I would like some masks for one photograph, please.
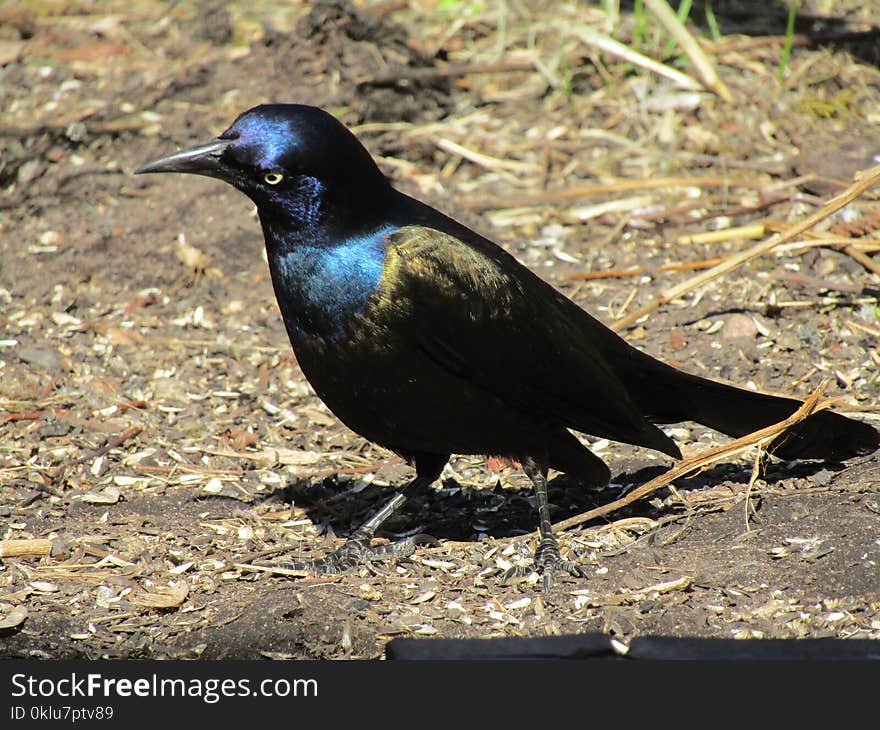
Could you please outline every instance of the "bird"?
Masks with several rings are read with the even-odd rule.
[[[223,133],[210,141],[147,162],[134,173],[187,173],[215,178],[233,186],[254,202],[264,238],[270,276],[286,331],[301,370],[319,398],[349,429],[399,455],[415,468],[415,476],[352,533],[342,546],[319,558],[282,564],[315,572],[342,573],[373,560],[406,557],[432,537],[419,535],[388,544],[372,545],[380,525],[414,495],[437,481],[452,454],[497,456],[517,462],[533,484],[538,514],[538,542],[530,565],[512,570],[540,574],[548,591],[558,575],[588,576],[578,561],[563,558],[551,525],[547,481],[550,468],[568,475],[590,489],[605,486],[611,471],[574,433],[645,447],[679,460],[680,447],[658,426],[691,420],[735,438],[786,419],[802,405],[800,400],[760,393],[702,377],[671,366],[634,347],[498,245],[453,218],[395,188],[357,137],[328,111],[304,104],[262,104],[241,113]],[[877,450],[880,434],[873,426],[825,409],[794,425],[767,447],[781,459],[843,460]]]

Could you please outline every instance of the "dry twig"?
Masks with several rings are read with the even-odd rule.
[[[35,539],[10,539],[0,541],[0,558],[32,556],[45,556],[51,553],[52,542],[48,539],[40,538]]]
[[[748,261],[766,254],[781,244],[794,238],[847,205],[864,192],[880,182],[880,164],[874,167],[856,174],[854,183],[846,190],[828,201],[822,208],[806,218],[793,224],[780,233],[738,254],[731,256],[724,262],[706,272],[693,277],[661,293],[659,297],[610,325],[612,330],[619,331],[633,324],[643,317],[653,312],[665,304],[708,283]]]
[[[667,264],[656,267],[635,267],[628,269],[617,269],[576,273],[562,278],[572,281],[581,281],[608,278],[618,278],[648,274],[652,274],[656,272],[668,272],[697,270],[710,268],[726,261],[728,257],[721,257],[701,261]]]
[[[665,176],[649,178],[624,180],[607,183],[580,185],[559,190],[551,190],[520,197],[507,199],[491,198],[465,203],[473,210],[480,211],[492,209],[503,209],[536,206],[604,194],[615,194],[639,190],[658,189],[667,189],[672,187],[709,188],[735,188],[739,187],[753,189],[755,185],[754,181],[733,179],[726,176],[709,176],[703,177],[681,176]]]
[[[831,381],[824,381],[803,403],[799,409],[785,420],[741,437],[727,444],[711,448],[693,456],[683,460],[666,472],[635,489],[619,499],[552,525],[556,531],[563,531],[610,513],[645,497],[677,479],[723,459],[727,459],[746,450],[755,445],[767,445],[788,429],[818,411],[827,408],[833,400],[819,401]]]

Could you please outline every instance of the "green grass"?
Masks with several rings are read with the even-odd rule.
[[[705,13],[706,21],[712,35],[713,41],[718,42],[722,37],[721,31],[711,6],[711,3],[707,3],[705,7]]]
[[[792,47],[797,9],[796,4],[792,3],[789,7],[785,39],[780,60],[778,75],[779,82],[782,83],[788,70]]]
[[[692,5],[692,0],[682,0],[677,11],[677,16],[680,22],[684,24],[689,16]],[[671,37],[667,42],[664,48],[663,55],[665,58],[671,55],[675,47],[675,40]]]
[[[640,51],[644,43],[644,38],[647,25],[647,17],[642,0],[635,0],[633,12],[634,24],[633,28],[632,45],[635,50]]]

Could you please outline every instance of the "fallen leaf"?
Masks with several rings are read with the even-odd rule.
[[[28,616],[28,611],[25,606],[19,605],[12,608],[8,613],[0,614],[0,631],[4,631],[15,628],[23,623]]]

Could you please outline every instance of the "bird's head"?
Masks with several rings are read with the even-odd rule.
[[[352,205],[363,206],[391,187],[364,147],[346,127],[330,114],[316,107],[294,104],[272,104],[254,107],[240,115],[229,128],[215,139],[148,162],[137,169],[134,173],[176,172],[196,174],[224,180],[249,196],[263,213],[288,212],[295,217],[303,213],[303,196],[320,197],[322,206],[340,205],[349,209]]]

